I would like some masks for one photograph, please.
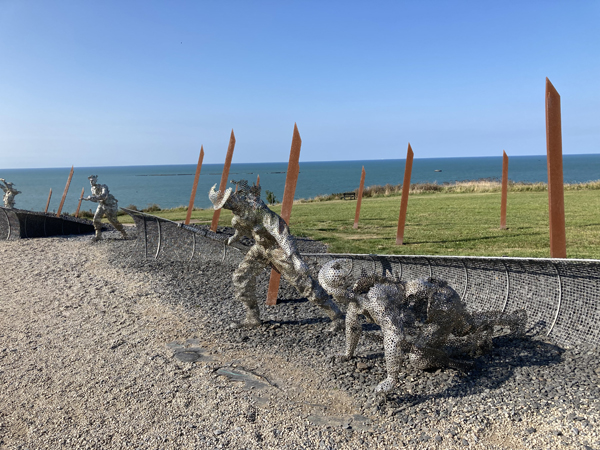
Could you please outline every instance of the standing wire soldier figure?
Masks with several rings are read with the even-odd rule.
[[[215,210],[223,208],[233,211],[232,225],[236,232],[226,241],[229,246],[243,236],[251,237],[256,241],[233,274],[234,294],[246,307],[246,317],[242,322],[232,324],[237,327],[255,327],[261,324],[256,294],[256,278],[267,267],[273,267],[306,298],[324,310],[333,322],[332,331],[342,329],[344,324],[343,316],[338,307],[317,281],[310,276],[308,267],[301,257],[294,238],[290,233],[288,225],[282,218],[267,207],[260,197],[260,185],[249,186],[247,180],[231,181],[239,187],[235,193],[230,187],[223,192],[215,190],[216,184],[210,190],[209,197]]]
[[[92,241],[97,241],[102,239],[102,225],[101,221],[103,217],[106,217],[111,224],[122,234],[123,238],[127,238],[127,235],[122,224],[120,224],[117,217],[118,203],[114,196],[109,193],[109,189],[106,185],[97,183],[98,175],[92,175],[87,178],[90,180],[92,195],[84,198],[82,200],[97,202],[98,206],[93,219],[93,223],[95,230],[95,235]]]
[[[0,188],[4,191],[3,201],[6,208],[13,209],[15,206],[14,197],[18,194],[22,192],[13,188],[14,184],[10,182],[7,182],[4,178],[0,178],[0,182],[4,185],[0,184]]]

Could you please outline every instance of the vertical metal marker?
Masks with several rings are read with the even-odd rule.
[[[75,214],[75,218],[78,218],[78,216],[80,209],[82,201],[84,194],[85,188],[82,188],[81,194],[80,197],[77,208]]]
[[[545,101],[547,152],[548,184],[549,210],[550,258],[566,258],[566,239],[564,201],[563,168],[562,159],[562,142],[560,96],[548,78],[546,78]]]
[[[228,180],[229,172],[233,155],[235,144],[236,142],[234,134],[233,129],[232,129],[224,166],[219,188],[222,193],[226,189]],[[221,209],[214,211],[211,226],[211,231],[216,232],[219,220]]]
[[[52,188],[50,188],[49,195],[47,201],[46,207],[45,208],[44,213],[47,213],[49,206],[50,201],[52,194]]]
[[[404,178],[402,191],[401,204],[397,230],[396,245],[403,245],[404,232],[407,210],[407,206],[409,193],[413,159],[414,154],[409,142],[408,147],[405,168]]]
[[[503,151],[503,157],[502,180],[501,208],[501,212],[500,229],[506,229],[506,222],[507,200],[508,173],[508,164],[509,160],[504,150]]]
[[[198,161],[196,170],[192,189],[186,218],[184,224],[189,225],[194,204],[198,182],[203,160],[204,154],[203,147],[202,145]]]
[[[358,193],[356,209],[354,223],[353,227],[354,229],[358,229],[358,223],[360,214],[361,204],[364,186],[365,174],[365,170],[363,165],[362,167],[361,178]]]
[[[299,160],[301,145],[302,142],[296,125],[295,123],[286,177],[285,187],[282,204],[281,217],[289,225],[299,170]],[[280,273],[274,269],[272,269],[268,288],[266,304],[272,306],[277,304],[277,298],[280,281]]]
[[[70,184],[73,174],[74,170],[74,166],[72,166],[65,188],[57,213],[57,217],[60,217],[61,212],[63,207]]]

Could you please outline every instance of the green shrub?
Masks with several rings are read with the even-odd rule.
[[[141,211],[145,212],[154,212],[161,211],[161,207],[157,204],[153,203],[154,204],[148,204],[148,206]]]

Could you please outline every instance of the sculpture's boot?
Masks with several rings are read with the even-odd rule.
[[[260,326],[262,322],[259,315],[259,311],[258,307],[254,308],[247,308],[246,316],[244,320],[239,322],[235,321],[231,324],[231,328],[254,328]]]
[[[102,239],[101,225],[100,227],[98,227],[94,226],[95,230],[95,235],[92,239],[92,242],[96,242]]]
[[[127,235],[122,224],[118,223],[116,224],[118,225],[114,227],[121,233],[121,234],[124,239],[128,238],[127,237]]]

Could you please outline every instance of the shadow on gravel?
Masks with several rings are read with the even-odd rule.
[[[476,395],[488,390],[492,392],[500,388],[515,375],[516,369],[521,368],[548,366],[556,365],[562,362],[563,349],[555,345],[537,340],[530,337],[516,338],[503,336],[494,339],[494,347],[491,352],[476,359],[474,369],[462,376],[454,377],[442,391],[430,394],[420,394],[392,393],[387,396],[387,401],[393,407],[395,402],[400,407],[414,406],[432,399],[440,399],[459,398],[471,395]]]

